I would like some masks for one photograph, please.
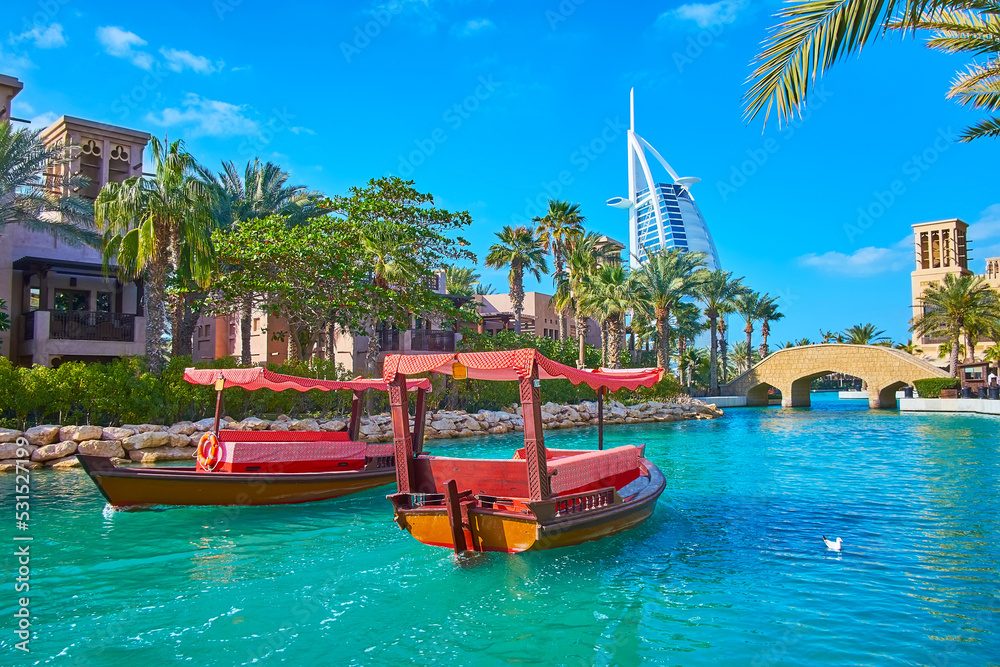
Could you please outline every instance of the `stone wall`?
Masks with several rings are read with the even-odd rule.
[[[40,425],[23,432],[0,428],[0,472],[13,472],[17,448],[16,440],[23,435],[28,441],[32,468],[64,469],[79,466],[76,453],[108,457],[119,463],[151,464],[163,461],[192,460],[195,456],[197,443],[202,433],[213,428],[213,418],[208,418],[195,422],[180,422],[171,426],[145,424],[116,427]],[[425,423],[425,440],[446,439],[488,434],[501,434],[524,430],[520,407],[504,411],[480,411],[474,415],[463,411],[428,411]],[[613,400],[605,403],[605,421],[607,425],[719,418],[724,413],[714,405],[691,399],[682,398],[668,403],[650,402],[629,406]],[[275,421],[252,417],[238,422],[226,416],[223,428],[229,430],[308,431],[344,431],[347,427],[347,418],[321,419],[293,419],[281,414]],[[549,402],[541,407],[545,430],[597,425],[597,403],[585,402],[578,405],[561,405]],[[360,439],[369,442],[392,442],[392,423],[388,413],[363,418],[360,427]]]

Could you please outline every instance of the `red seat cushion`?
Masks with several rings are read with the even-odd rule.
[[[549,473],[556,472],[551,478],[552,492],[560,494],[569,494],[594,490],[610,486],[620,489],[638,477],[640,473],[639,462],[640,449],[629,445],[602,451],[594,451],[551,459],[547,462]]]

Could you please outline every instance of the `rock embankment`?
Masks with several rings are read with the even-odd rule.
[[[61,469],[79,466],[76,454],[107,457],[119,463],[150,463],[193,459],[201,433],[212,429],[213,419],[207,418],[196,422],[180,422],[169,426],[148,424],[126,425],[119,427],[39,425],[23,431],[0,429],[0,472],[14,471],[18,447],[15,441],[24,436],[30,456],[28,467]],[[446,439],[488,434],[500,434],[524,430],[520,407],[504,411],[480,411],[476,413],[442,410],[428,412],[425,423],[425,439]],[[625,424],[719,418],[724,413],[714,405],[691,399],[682,398],[671,402],[648,402],[630,406],[614,401],[605,402],[605,424]],[[275,421],[251,417],[238,422],[226,416],[224,428],[230,430],[253,431],[342,431],[347,429],[347,418],[321,419],[293,419],[281,414]],[[578,405],[562,405],[549,402],[541,406],[543,426],[547,429],[570,428],[597,424],[597,403],[584,401]],[[388,413],[361,418],[360,439],[369,442],[392,442],[392,423]]]

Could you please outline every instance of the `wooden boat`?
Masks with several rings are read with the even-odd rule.
[[[264,368],[218,370],[187,369],[183,379],[197,385],[214,385],[217,391],[216,413],[213,429],[202,436],[198,446],[196,466],[150,468],[118,467],[107,458],[79,455],[80,463],[112,507],[136,509],[167,505],[265,505],[309,502],[339,497],[391,483],[395,479],[394,450],[390,444],[369,444],[358,441],[364,393],[369,390],[387,391],[387,385],[380,379],[357,379],[343,382],[302,378],[275,373]],[[223,401],[223,390],[227,387],[276,390],[319,391],[349,390],[353,392],[352,412],[346,432],[303,432],[219,430]],[[425,379],[414,385],[418,406],[423,406],[430,381]]]
[[[649,517],[666,484],[663,475],[644,455],[644,448],[631,445],[603,450],[603,397],[607,391],[653,385],[662,378],[663,369],[596,370],[576,369],[550,360],[531,348],[517,351],[428,355],[390,355],[385,362],[384,379],[388,385],[393,421],[397,493],[387,496],[393,505],[395,523],[425,544],[453,548],[457,554],[466,551],[522,552],[570,546],[620,533],[640,524]],[[418,404],[413,433],[409,432],[407,376],[428,371],[451,374],[457,378],[518,381],[522,406],[525,446],[510,459],[486,460],[431,456],[423,452],[423,406]],[[598,391],[598,450],[548,450],[543,443],[540,380],[558,378],[586,384]]]

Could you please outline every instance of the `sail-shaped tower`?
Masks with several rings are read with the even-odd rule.
[[[630,128],[628,132],[628,197],[615,197],[606,201],[609,206],[629,210],[629,250],[633,268],[646,260],[648,253],[660,249],[678,248],[705,253],[707,267],[713,270],[721,268],[717,251],[707,224],[690,191],[691,186],[701,180],[694,177],[681,177],[649,143],[635,132],[634,88],[630,93]],[[665,170],[670,180],[655,177],[647,153]]]

